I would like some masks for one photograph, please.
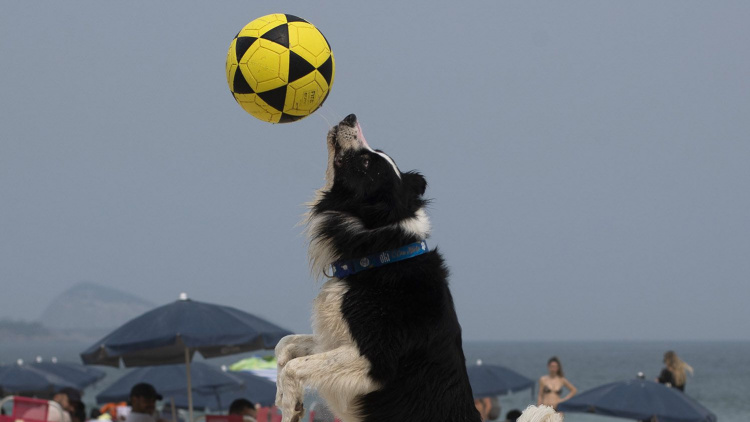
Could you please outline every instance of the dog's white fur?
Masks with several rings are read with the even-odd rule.
[[[359,352],[351,336],[347,325],[340,312],[341,302],[344,291],[341,284],[330,281],[323,285],[314,303],[313,335],[297,335],[284,337],[275,348],[279,368],[276,405],[281,409],[283,417],[282,422],[292,422],[301,417],[305,386],[314,387],[325,400],[331,409],[343,422],[355,422],[359,420],[351,404],[356,396],[373,391],[379,386],[368,376],[370,364]]]
[[[530,405],[524,410],[522,414],[517,420],[519,422],[563,422],[563,418],[562,414],[556,412],[552,407],[544,405],[536,406]]]

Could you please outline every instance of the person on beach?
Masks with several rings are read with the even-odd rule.
[[[237,415],[242,416],[244,421],[249,422],[255,422],[257,417],[257,411],[255,405],[249,400],[240,398],[233,401],[230,406],[229,411],[229,415]]]
[[[163,422],[157,417],[156,408],[156,400],[162,400],[162,396],[156,392],[155,388],[151,384],[145,383],[140,383],[133,386],[130,393],[130,401],[131,409],[126,418],[125,422]]]
[[[670,386],[684,392],[688,371],[692,376],[693,372],[693,368],[689,365],[680,359],[674,351],[670,350],[664,354],[663,360],[665,367],[657,378],[657,382]]]
[[[79,403],[82,407],[80,392],[74,388],[68,387],[64,387],[53,396],[53,401],[57,402],[63,410],[63,422],[69,422],[73,421],[74,417],[78,415]]]
[[[475,398],[474,400],[475,406],[480,415],[483,422],[490,420],[489,417],[492,405],[491,399],[488,397],[483,397],[481,398]]]
[[[547,364],[548,374],[540,377],[539,382],[537,405],[544,405],[549,406],[555,409],[559,403],[567,400],[574,396],[577,392],[576,387],[565,378],[561,363],[557,357],[554,356],[549,359]],[[565,397],[562,397],[563,388],[567,388],[569,391]]]
[[[522,412],[518,409],[513,409],[509,411],[508,411],[506,415],[506,419],[505,422],[516,422],[519,417],[521,416]]]

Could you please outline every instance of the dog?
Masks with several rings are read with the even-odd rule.
[[[423,196],[427,186],[425,178],[417,172],[401,172],[393,159],[382,151],[372,149],[367,142],[355,115],[351,113],[327,133],[328,162],[324,186],[318,190],[306,216],[310,264],[314,274],[328,277],[313,303],[313,335],[293,335],[283,338],[275,348],[278,365],[276,405],[282,410],[283,422],[296,422],[302,418],[304,387],[315,388],[342,422],[426,421],[479,422],[481,418],[475,406],[465,364],[460,328],[448,284],[448,270],[438,250],[430,250],[426,243],[431,227],[425,209],[428,202]]]

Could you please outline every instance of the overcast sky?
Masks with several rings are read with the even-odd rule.
[[[476,340],[551,339],[750,339],[745,323],[750,319],[750,1],[643,1],[602,2],[320,1],[180,1],[148,2],[3,2],[0,28],[0,318],[36,319],[55,296],[81,280],[129,290],[158,304],[174,301],[183,290],[193,299],[236,306],[299,332],[310,332],[310,304],[321,283],[309,276],[300,216],[324,176],[326,128],[351,112],[357,113],[370,144],[389,153],[403,170],[418,169],[428,178],[434,231],[430,246],[439,246],[452,270],[451,285],[465,338]],[[308,119],[275,126],[255,119],[238,107],[228,90],[223,63],[232,37],[250,20],[274,12],[295,14],[317,25],[329,40],[336,58],[336,80],[325,106]]]

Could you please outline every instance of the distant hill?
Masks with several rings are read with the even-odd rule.
[[[74,330],[84,332],[98,332],[115,328],[132,319],[156,307],[153,303],[132,294],[116,289],[89,282],[82,282],[63,292],[52,301],[43,312],[39,321],[46,327],[57,329]]]
[[[4,319],[0,321],[0,338],[5,340],[12,338],[27,338],[46,337],[50,336],[50,331],[38,322],[17,321],[17,320]]]

